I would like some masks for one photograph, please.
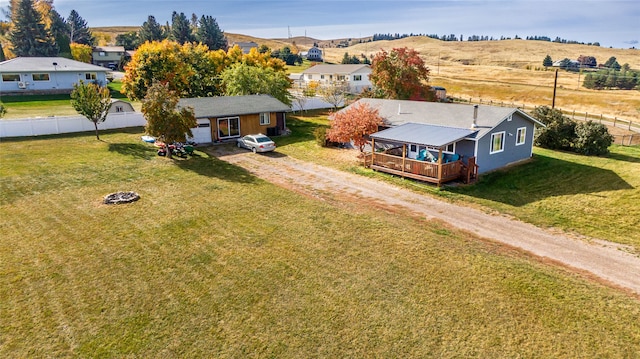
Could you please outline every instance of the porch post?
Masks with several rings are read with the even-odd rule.
[[[375,151],[375,140],[376,139],[372,138],[371,149],[372,150],[371,165],[372,166],[374,165]]]
[[[443,172],[442,161],[443,158],[442,153],[442,148],[439,148],[438,163],[438,187],[440,184],[441,179],[442,181],[442,170]]]
[[[405,172],[405,166],[406,150],[406,144],[403,144],[402,161],[402,172]]]

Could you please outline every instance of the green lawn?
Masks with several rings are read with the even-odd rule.
[[[287,125],[295,131],[290,138],[278,139],[279,150],[291,156],[368,176],[374,176],[394,184],[437,196],[444,199],[484,206],[488,209],[510,214],[523,220],[544,227],[555,227],[568,231],[631,245],[640,251],[640,147],[612,146],[610,155],[603,157],[593,157],[535,148],[533,160],[528,163],[482,176],[478,184],[470,186],[446,187],[440,190],[432,185],[404,179],[365,169],[356,161],[336,161],[336,154],[343,150],[332,148],[321,148],[314,143],[313,132],[317,126],[328,126],[327,113],[319,111],[311,111],[306,114],[293,114],[287,117]]]
[[[141,128],[126,131],[101,133],[101,142],[91,133],[0,141],[0,338],[0,357],[400,357],[516,357],[557,358],[634,357],[640,350],[640,303],[634,298],[538,262],[509,249],[461,233],[438,222],[429,222],[404,213],[392,213],[344,203],[333,204],[304,197],[256,178],[244,170],[201,153],[187,160],[170,160],[156,156],[153,147],[140,141]],[[136,190],[142,198],[133,204],[114,206],[101,205],[102,196],[118,190]],[[299,150],[307,134],[299,133],[278,142],[282,151]],[[289,118],[295,131],[314,127]]]
[[[56,95],[28,95],[6,96],[1,97],[0,99],[7,109],[7,112],[4,118],[9,119],[18,119],[39,117],[60,116],[67,116],[78,115],[71,105],[69,94],[58,94]],[[120,93],[121,82],[112,82],[107,86],[110,88],[112,98],[128,101],[124,95]],[[139,110],[139,104],[134,102],[134,107]]]

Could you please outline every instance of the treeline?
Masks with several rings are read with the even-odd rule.
[[[557,37],[552,41],[550,37],[544,36],[529,36],[525,38],[527,40],[544,41],[557,43],[568,44],[576,44],[592,46],[600,46],[599,42],[588,43],[580,42],[572,40],[568,40]]]
[[[137,32],[129,32],[117,35],[115,41],[117,46],[122,46],[127,50],[133,50],[145,42],[160,41],[167,39],[182,44],[195,42],[204,44],[208,46],[210,50],[228,50],[228,43],[223,31],[220,28],[215,18],[208,15],[203,15],[199,17],[194,12],[189,19],[183,12],[179,13],[175,11],[172,14],[172,19],[171,24],[162,25],[157,22],[154,16],[150,15]]]
[[[359,57],[355,55],[350,56],[348,52],[345,52],[345,53],[341,62],[341,64],[371,64],[371,61],[365,56],[367,55],[361,54],[360,57]]]
[[[614,68],[586,74],[584,79],[583,86],[590,89],[595,89],[599,90],[604,89],[613,89],[630,90],[637,89],[640,84],[640,71],[630,69],[628,64],[624,64],[619,70]]]
[[[416,34],[412,33],[408,34],[402,34],[396,33],[394,34],[388,33],[386,34],[374,34],[371,41],[390,40],[396,40],[409,37],[420,36],[427,37],[443,41],[465,41],[462,34],[458,36],[454,34],[445,35],[431,34],[424,34],[420,33]],[[552,41],[550,37],[546,36],[528,36],[524,39],[529,40],[544,41],[567,44],[580,44],[585,45],[600,46],[600,42],[587,43],[564,39],[557,37]],[[510,37],[501,36],[500,38],[494,38],[493,36],[483,35],[471,35],[466,37],[466,41],[496,41],[500,40],[523,39],[517,35]]]

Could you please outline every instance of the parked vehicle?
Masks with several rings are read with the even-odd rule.
[[[258,134],[254,135],[247,135],[237,140],[237,146],[240,148],[245,148],[253,151],[254,153],[259,152],[266,152],[275,150],[276,144],[268,137],[262,134]]]

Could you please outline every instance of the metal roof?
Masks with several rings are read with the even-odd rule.
[[[193,107],[196,118],[207,118],[255,114],[263,112],[288,112],[292,109],[280,101],[268,95],[248,95],[246,96],[225,96],[213,97],[191,98],[184,98],[179,100],[179,107]]]
[[[478,131],[469,129],[454,128],[442,126],[414,123],[407,123],[399,126],[386,129],[371,135],[371,137],[377,140],[385,140],[395,142],[399,142],[436,147],[442,147],[467,137],[475,135]]]
[[[370,71],[369,65],[363,64],[320,64],[311,67],[303,71],[302,73],[307,74],[350,74],[365,69]]]
[[[517,108],[501,107],[485,105],[479,105],[477,113],[476,126],[472,128],[474,120],[474,105],[417,101],[401,100],[394,100],[363,98],[355,103],[366,103],[372,108],[378,110],[380,116],[384,119],[386,124],[392,126],[398,126],[408,123],[416,123],[462,129],[472,129],[477,132],[476,138],[480,138],[487,134],[495,127],[516,113],[540,127],[544,125],[529,115]]]
[[[61,57],[19,57],[5,61],[0,62],[0,72],[73,72],[80,71],[103,72],[109,71],[108,69],[98,66],[77,61]]]

